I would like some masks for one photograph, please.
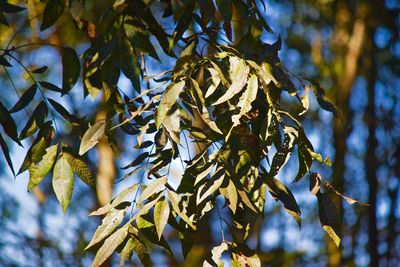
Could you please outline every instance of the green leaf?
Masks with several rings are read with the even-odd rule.
[[[167,199],[163,198],[165,199],[158,201],[156,205],[155,204],[154,215],[154,219],[156,230],[157,230],[158,238],[161,239],[162,234],[165,227],[168,221],[169,216],[170,212],[170,207]]]
[[[225,242],[224,242],[217,246],[212,249],[211,254],[212,254],[211,259],[206,259],[203,264],[203,267],[219,266],[218,267],[224,266],[223,261],[221,260],[223,252],[228,251],[228,244]]]
[[[65,6],[63,0],[50,0],[47,4],[44,10],[43,18],[42,23],[39,30],[43,31],[52,26],[59,18],[62,14],[64,10]]]
[[[43,81],[41,81],[39,82],[40,86],[41,86],[46,89],[56,92],[61,93],[63,93],[63,90],[57,86],[49,82]]]
[[[280,200],[283,204],[288,213],[295,219],[299,227],[301,226],[301,220],[300,216],[301,214],[300,209],[291,191],[283,184],[277,179],[276,178],[272,178],[266,177],[266,181],[268,188],[268,189],[271,194],[276,200]]]
[[[205,123],[207,124],[209,128],[216,132],[220,134],[223,134],[214,121],[211,120],[210,116],[205,104],[205,100],[202,92],[196,80],[191,79],[191,84],[193,89],[196,94],[195,101],[196,99],[196,107],[199,112],[200,116]]]
[[[234,247],[231,256],[231,261],[232,267],[239,267],[243,266],[250,267],[261,267],[261,262],[257,254],[246,245],[245,244],[241,244]]]
[[[18,138],[17,127],[14,120],[13,119],[10,114],[10,113],[4,105],[0,102],[0,123],[2,126],[5,133],[14,141],[21,146],[22,146]]]
[[[152,195],[156,193],[163,188],[167,182],[168,178],[169,177],[165,176],[155,180],[155,181],[149,184],[143,191],[138,201],[138,203],[140,203],[147,199]]]
[[[33,112],[31,116],[28,120],[25,126],[22,130],[20,134],[19,139],[22,140],[29,136],[33,134],[43,125],[48,114],[48,109],[46,103],[42,100],[38,105]]]
[[[139,259],[144,266],[144,267],[148,267],[152,265],[151,264],[150,256],[146,247],[144,243],[138,238],[133,238],[133,248],[138,256]]]
[[[65,157],[66,156],[60,155],[62,156],[58,158],[54,167],[52,183],[53,189],[60,204],[62,208],[65,214],[69,205],[72,194],[74,182],[74,178],[72,169]]]
[[[7,19],[4,14],[4,13],[0,11],[0,23],[6,26],[6,27],[10,27],[9,26]],[[4,64],[9,64],[8,61],[4,60],[4,58],[1,54],[0,56],[0,65],[2,65],[6,67]],[[9,67],[10,67],[9,65],[8,68]]]
[[[117,248],[125,239],[128,234],[128,228],[129,224],[126,224],[111,235],[111,236],[106,239],[104,243],[97,252],[95,256],[94,260],[91,266],[94,267],[100,267],[102,263],[104,263],[112,254]]]
[[[231,130],[235,127],[240,124],[240,121],[241,117],[251,110],[252,106],[252,102],[256,99],[258,88],[258,79],[256,75],[252,74],[249,79],[247,83],[247,88],[243,93],[240,98],[238,103],[237,106],[239,109],[239,114],[234,115],[232,116],[232,120],[233,124]],[[225,139],[227,140],[229,136],[229,133]]]
[[[218,189],[219,189],[223,182],[225,177],[224,170],[225,169],[219,169],[221,170],[217,170],[208,183],[203,185],[204,186],[200,187],[197,193],[196,201],[197,205],[198,205],[211,195]],[[207,187],[206,191],[202,190]]]
[[[95,182],[91,172],[88,166],[82,159],[77,156],[73,155],[72,153],[66,152],[64,150],[63,154],[66,159],[70,165],[74,173],[85,183],[90,187],[95,185]]]
[[[180,136],[179,136],[181,128],[180,127],[180,110],[177,105],[174,105],[168,112],[163,122],[163,124],[166,129],[170,135],[173,141],[178,144],[180,143]]]
[[[25,10],[26,8],[19,6],[11,4],[6,1],[2,0],[0,4],[0,10],[6,13],[17,13]]]
[[[113,233],[116,228],[121,224],[124,218],[126,213],[126,209],[117,209],[113,208],[107,213],[106,217],[103,218],[102,222],[97,228],[91,240],[84,250],[86,250],[101,241],[112,233]]]
[[[7,144],[3,138],[1,134],[0,135],[0,143],[3,153],[8,165],[14,176],[15,176],[15,173],[12,161],[10,156],[9,149]]]
[[[24,92],[24,93],[19,99],[17,103],[10,109],[10,113],[14,113],[19,111],[25,108],[33,99],[35,95],[37,90],[37,86],[35,82],[27,91]]]
[[[4,55],[0,55],[0,65],[4,66],[5,67],[12,67],[12,66],[7,59],[6,59]],[[2,13],[0,11],[0,20],[1,22],[1,17]],[[6,26],[8,26],[7,24]],[[5,17],[4,18],[5,20]]]
[[[37,68],[31,71],[31,73],[40,74],[41,74],[45,73],[48,69],[48,68],[47,66],[44,66]]]
[[[193,230],[196,230],[196,227],[193,222],[187,215],[186,213],[179,208],[179,203],[181,202],[181,198],[177,193],[168,190],[167,193],[169,198],[171,202],[171,204],[174,210],[183,221],[187,224],[192,227]]]
[[[227,188],[220,188],[220,191],[223,196],[229,201],[229,206],[233,214],[237,213],[236,212],[238,200],[238,194],[236,188],[234,184],[230,179],[229,182],[229,183]]]
[[[81,120],[77,117],[76,116],[71,114],[61,105],[57,102],[50,98],[48,98],[48,100],[53,107],[60,115],[71,123],[74,124],[78,124],[78,126],[81,122]]]
[[[31,164],[29,168],[29,173],[30,177],[29,178],[28,191],[32,190],[35,186],[39,184],[51,170],[54,164],[57,154],[58,148],[58,144],[51,146],[46,149],[46,153],[38,165]]]
[[[100,140],[103,136],[105,132],[105,122],[104,120],[96,122],[93,126],[89,126],[88,130],[85,133],[82,138],[79,151],[79,155],[82,155],[95,146]]]
[[[317,195],[319,192],[322,180],[322,178],[319,173],[311,173],[310,176],[310,181],[309,188],[311,193],[315,195]]]
[[[230,64],[230,78],[232,82],[228,89],[223,96],[220,97],[217,101],[212,104],[214,105],[218,105],[223,103],[229,100],[238,94],[244,87],[247,81],[248,76],[250,69],[247,65],[246,67],[245,61],[240,59],[236,57],[231,57],[229,58]]]
[[[141,91],[140,83],[141,71],[137,56],[136,55],[134,50],[131,44],[127,39],[123,39],[121,43],[121,49],[119,54],[120,56],[120,60],[121,68],[125,76],[131,81],[133,88],[135,88],[136,92],[140,93]]]
[[[185,81],[181,81],[179,82],[170,84],[165,91],[160,102],[158,106],[157,113],[157,117],[156,115],[155,121],[157,129],[159,129],[169,111],[176,102],[185,85]]]
[[[77,54],[74,49],[67,47],[63,49],[62,62],[63,71],[62,72],[62,86],[63,94],[67,94],[77,82],[80,75],[80,71],[81,67],[80,65],[80,61]]]
[[[328,194],[324,193],[318,193],[317,196],[318,200],[319,214],[320,221],[323,228],[332,239],[336,245],[339,247],[341,240],[339,229],[339,217],[336,208]]]
[[[221,81],[221,79],[219,76],[219,72],[213,68],[208,68],[206,69],[210,72],[211,78],[211,84],[207,90],[206,95],[205,93],[205,98],[207,98],[215,92],[215,91],[218,87]]]
[[[46,152],[46,148],[49,147],[51,141],[53,140],[54,136],[54,129],[51,125],[51,122],[47,122],[47,123],[43,125],[34,141],[28,151],[23,162],[19,171],[18,174],[20,174],[25,171],[30,167],[32,163],[37,164],[42,158]]]
[[[177,25],[170,41],[169,47],[169,51],[173,51],[172,50],[177,43],[182,37],[184,33],[189,27],[190,24],[193,20],[193,13],[195,6],[195,2],[191,1],[190,1],[186,3],[186,4],[182,14],[178,21]]]
[[[304,129],[300,128],[298,132],[298,137],[297,142],[298,148],[298,152],[299,170],[297,175],[293,182],[296,182],[300,180],[305,174],[309,172],[310,168],[311,168],[314,157],[313,158],[314,153],[314,149],[311,143],[306,136],[304,132]]]
[[[131,186],[127,188],[126,188],[120,193],[109,203],[93,212],[89,214],[89,216],[102,215],[109,212],[110,211],[114,208],[116,207],[123,202],[131,195],[136,191],[139,185],[140,184],[135,184]]]
[[[286,163],[290,157],[291,153],[293,150],[295,143],[296,140],[298,136],[298,130],[294,128],[289,126],[285,126],[284,129],[284,139],[283,144],[278,151],[274,156],[272,162],[269,175],[271,177],[273,177],[277,175],[281,169]]]

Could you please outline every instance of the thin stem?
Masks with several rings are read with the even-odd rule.
[[[184,132],[183,131],[183,135],[185,140],[188,156],[190,161],[192,160],[190,153],[189,146],[187,139],[187,138]]]

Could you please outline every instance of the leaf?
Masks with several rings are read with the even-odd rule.
[[[91,266],[94,267],[98,267],[111,256],[111,255],[117,248],[125,239],[128,234],[128,228],[129,224],[126,224],[126,225],[119,229],[106,239],[104,243],[97,252],[93,262]]]
[[[0,102],[0,123],[2,126],[5,133],[14,141],[21,146],[23,146],[22,145],[18,138],[17,127],[14,121],[6,107]]]
[[[0,10],[6,13],[17,13],[25,10],[25,8],[23,7],[11,4],[6,1],[2,0],[0,4]]]
[[[144,243],[138,238],[134,238],[133,241],[133,248],[138,256],[139,259],[144,266],[147,267],[151,266],[151,263],[150,256],[146,247]]]
[[[38,165],[31,164],[29,168],[29,178],[28,191],[30,191],[40,183],[50,171],[52,168],[54,164],[57,154],[58,148],[58,144],[51,146],[46,149],[46,153]]]
[[[307,92],[302,96],[301,97],[301,101],[303,108],[303,110],[299,113],[299,117],[300,116],[304,114],[308,111],[309,107],[309,102]]]
[[[163,124],[166,129],[170,135],[173,141],[178,144],[180,143],[180,138],[179,133],[181,129],[180,126],[180,110],[177,105],[174,105],[168,112],[163,122]]]
[[[137,56],[136,55],[134,50],[130,42],[129,42],[126,38],[121,41],[120,60],[121,68],[125,76],[131,81],[133,88],[135,88],[136,92],[140,93],[141,91],[140,83],[141,71]]]
[[[48,109],[46,103],[43,101],[41,101],[32,113],[31,117],[28,120],[25,126],[22,130],[20,134],[19,139],[22,140],[29,136],[31,136],[35,132],[43,125],[48,114]]]
[[[0,23],[6,26],[6,27],[10,27],[9,26],[7,19],[4,14],[4,13],[0,11]],[[5,60],[4,59],[4,58],[1,54],[0,57],[0,65],[2,65],[6,67],[8,66],[3,65],[4,63],[8,64],[6,63],[10,64]]]
[[[111,202],[102,207],[101,207],[95,211],[89,214],[89,216],[102,215],[109,212],[110,211],[114,208],[116,207],[123,202],[132,194],[136,191],[139,185],[140,184],[135,184],[131,186],[127,188],[126,188],[113,199],[112,198]]]
[[[48,67],[47,66],[43,66],[38,68],[37,68],[31,71],[31,73],[40,74],[42,74],[48,70]]]
[[[95,182],[91,172],[87,164],[80,158],[76,156],[71,153],[67,152],[64,151],[63,154],[66,160],[67,160],[71,167],[74,173],[85,183],[89,186],[91,187],[95,185]]]
[[[5,67],[12,67],[12,66],[9,62],[5,57],[4,55],[0,55],[0,65],[4,66]],[[0,17],[2,13],[0,11]]]
[[[126,213],[126,209],[118,209],[112,208],[103,219],[102,222],[97,228],[91,240],[84,250],[86,250],[101,241],[112,233],[113,233],[116,228],[120,225],[124,218]]]
[[[50,103],[53,107],[60,115],[71,123],[80,125],[81,121],[77,116],[71,114],[61,105],[57,102],[50,98],[47,98]]]
[[[228,246],[226,242],[222,242],[219,246],[214,247],[211,252],[212,256],[211,255],[211,261],[210,260],[210,259],[206,259],[203,264],[203,267],[208,267],[215,266],[215,265],[219,267],[224,265],[221,259],[223,252],[228,250]],[[210,265],[210,261],[211,263]]]
[[[155,121],[157,129],[159,129],[164,120],[167,115],[168,111],[170,110],[177,100],[185,85],[185,81],[181,81],[179,82],[170,84],[166,89],[158,106],[157,113],[157,117],[156,115]]]
[[[310,182],[309,187],[310,191],[312,194],[317,195],[319,192],[322,180],[322,179],[319,173],[311,173],[310,176]]]
[[[207,90],[206,95],[205,93],[205,98],[207,98],[215,92],[215,91],[218,87],[221,81],[221,79],[219,76],[219,72],[216,70],[212,68],[208,68],[206,69],[210,72],[211,78],[211,84]]]
[[[145,152],[141,154],[136,158],[129,164],[121,168],[121,169],[125,169],[123,170],[134,167],[142,163],[143,163],[144,160],[149,156],[149,152]]]
[[[149,184],[143,191],[138,201],[138,203],[140,203],[149,198],[149,197],[163,188],[167,182],[168,178],[169,177],[165,176],[155,180],[155,181]]]
[[[271,178],[267,177],[266,179],[266,183],[271,194],[276,200],[280,200],[283,204],[288,213],[295,219],[299,227],[301,227],[301,219],[300,217],[301,213],[298,205],[291,191],[283,184],[277,179],[275,178]]]
[[[80,75],[80,71],[81,67],[80,65],[80,61],[77,54],[74,49],[67,47],[63,49],[62,62],[63,71],[62,72],[62,86],[63,94],[67,94],[77,82]]]
[[[202,92],[196,80],[190,79],[191,80],[191,84],[197,97],[195,97],[197,107],[196,107],[199,112],[202,119],[209,127],[211,129],[216,132],[220,134],[223,134],[214,121],[211,120],[207,109],[205,104],[205,100]]]
[[[103,136],[105,131],[105,122],[104,120],[96,122],[93,126],[89,126],[88,130],[85,133],[82,138],[79,151],[79,155],[83,155],[84,154],[98,143]]]
[[[250,69],[248,66],[246,66],[244,61],[235,57],[231,57],[229,58],[230,64],[230,75],[232,83],[231,84],[228,89],[223,96],[220,97],[217,101],[212,104],[214,105],[218,105],[223,103],[229,100],[238,94],[244,87],[247,81],[248,76]]]
[[[41,26],[40,25],[40,30],[43,31],[52,26],[59,18],[62,14],[65,8],[63,0],[50,0],[47,4],[44,10],[43,18]]]
[[[46,89],[57,92],[62,93],[63,93],[63,90],[57,86],[49,82],[43,81],[41,81],[39,82],[40,86],[41,86]]]
[[[217,171],[216,172],[208,183],[207,185],[208,187],[205,192],[201,189],[205,189],[200,187],[200,188],[197,193],[196,201],[197,205],[198,205],[203,202],[206,198],[212,194],[218,189],[219,189],[223,182],[225,177],[224,170],[225,169],[221,169]]]
[[[234,215],[236,212],[237,205],[238,201],[238,194],[236,188],[234,184],[230,179],[229,182],[229,183],[227,188],[220,188],[221,194],[224,195],[225,198],[228,199],[229,203],[229,207]]]
[[[323,228],[332,239],[336,245],[339,247],[341,240],[339,229],[339,217],[335,206],[329,196],[325,193],[318,193],[317,196],[318,200],[319,214],[320,221]]]
[[[7,144],[3,138],[1,134],[0,135],[0,143],[3,153],[8,165],[14,176],[15,176],[15,173],[12,161],[10,156],[9,149]]]
[[[35,95],[37,90],[37,86],[35,82],[27,91],[24,92],[24,93],[19,99],[15,105],[10,109],[10,113],[14,113],[19,111],[25,108],[33,99]]]
[[[245,244],[241,244],[234,247],[231,256],[231,261],[232,267],[239,267],[243,266],[250,267],[261,267],[261,262],[257,254],[246,245]]]
[[[238,103],[237,106],[239,109],[239,114],[234,115],[232,116],[232,120],[233,124],[231,130],[235,127],[240,124],[240,121],[241,117],[251,110],[252,106],[252,102],[256,99],[258,88],[258,79],[256,75],[252,74],[249,79],[247,83],[247,88],[243,93],[240,98]],[[225,137],[226,141],[229,136],[229,133],[226,138]]]
[[[170,207],[167,199],[163,198],[165,199],[158,201],[156,205],[155,204],[154,215],[154,219],[156,230],[157,230],[158,238],[161,239],[162,234],[165,227],[168,221],[169,216],[170,212]]]
[[[305,174],[309,172],[310,168],[311,168],[314,157],[315,152],[313,147],[311,143],[306,136],[303,128],[300,128],[298,132],[297,144],[298,148],[298,152],[299,170],[297,175],[293,182],[296,182],[300,180]]]
[[[170,52],[182,37],[185,31],[188,29],[190,24],[193,20],[193,12],[195,7],[195,3],[193,1],[189,1],[185,6],[185,7],[182,14],[179,19],[176,27],[169,44],[169,50]]]
[[[177,193],[168,190],[167,193],[169,198],[171,202],[171,204],[174,210],[183,221],[187,224],[192,227],[193,230],[196,230],[196,226],[194,225],[192,220],[188,217],[186,213],[180,210],[182,209],[179,208],[179,204],[181,200],[181,198]]]
[[[51,122],[47,122],[49,123],[44,124],[37,135],[37,136],[28,151],[22,164],[18,173],[19,174],[20,174],[25,171],[30,167],[32,163],[37,164],[42,158],[46,152],[46,149],[54,138],[54,129],[51,125]]]
[[[53,189],[60,204],[62,208],[65,214],[69,205],[72,194],[74,182],[74,178],[72,169],[65,157],[66,156],[60,155],[62,156],[58,158],[54,167],[52,183]]]
[[[296,140],[298,136],[298,130],[294,128],[289,126],[285,126],[284,129],[284,139],[283,144],[276,154],[274,155],[271,166],[269,176],[273,177],[277,175],[282,167],[284,166],[290,157],[291,153],[293,150],[295,143]]]

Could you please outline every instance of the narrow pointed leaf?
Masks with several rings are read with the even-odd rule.
[[[3,153],[4,156],[6,160],[8,165],[14,176],[15,176],[15,172],[12,161],[10,155],[9,149],[7,144],[3,138],[1,134],[0,135],[0,143]]]
[[[4,105],[0,102],[0,124],[1,124],[3,128],[5,133],[14,141],[21,146],[22,146],[18,138],[17,127],[14,120],[11,116],[10,113]]]
[[[68,47],[63,49],[62,62],[63,69],[62,74],[62,86],[63,94],[65,94],[69,92],[76,83],[77,82],[80,75],[80,70],[81,68],[79,59],[74,49]]]
[[[52,183],[53,189],[60,204],[62,208],[65,214],[69,205],[72,194],[74,182],[74,178],[72,169],[65,157],[62,156],[58,158],[54,167]]]
[[[158,238],[161,239],[162,234],[165,227],[168,221],[169,216],[170,212],[170,207],[167,199],[164,198],[161,202],[161,200],[155,205],[154,214],[154,219],[156,230],[157,230]]]
[[[57,155],[58,145],[58,144],[51,146],[46,149],[46,153],[41,160],[38,165],[31,164],[29,168],[29,176],[28,191],[32,190],[35,186],[39,184],[51,170],[54,164]]]
[[[79,151],[79,155],[82,155],[95,146],[100,140],[103,136],[105,131],[105,121],[100,121],[91,126],[90,125],[88,129],[85,133],[82,138]]]
[[[336,208],[328,194],[324,193],[318,193],[317,196],[318,200],[319,214],[320,221],[323,228],[332,239],[336,245],[336,246],[340,246],[341,239],[339,230],[339,219],[338,214]]]
[[[63,0],[50,0],[47,4],[44,11],[42,23],[39,30],[43,31],[52,26],[59,18],[62,14],[64,10],[65,6],[64,5]]]
[[[138,201],[138,203],[140,203],[145,200],[149,198],[152,195],[156,193],[163,188],[167,182],[168,177],[166,176],[162,177],[157,179],[146,187],[143,191]]]
[[[91,172],[88,166],[82,159],[77,156],[76,156],[71,153],[65,152],[63,154],[66,159],[70,165],[74,173],[85,183],[89,186],[94,186],[95,182]]]
[[[14,113],[19,111],[26,107],[33,99],[35,95],[37,90],[37,86],[35,82],[27,91],[24,92],[24,93],[20,98],[16,104],[10,109],[10,113]]]
[[[300,209],[291,191],[283,184],[277,179],[275,178],[267,178],[266,181],[268,188],[268,189],[273,197],[277,200],[281,201],[283,204],[288,213],[294,218],[299,226],[300,228],[301,224],[301,220],[300,216],[301,214]]]
[[[43,101],[38,104],[38,105],[33,112],[31,116],[22,130],[20,134],[19,139],[22,140],[30,136],[36,132],[44,123],[48,114],[48,109],[46,103]]]
[[[108,212],[107,216],[103,218],[101,225],[98,226],[90,242],[86,247],[85,250],[86,250],[101,241],[108,236],[120,225],[124,218],[126,213],[126,209],[113,209],[109,212]]]
[[[176,102],[185,85],[185,81],[181,81],[177,83],[172,83],[172,84],[168,86],[163,95],[158,107],[157,114],[155,121],[157,129],[160,127],[164,120],[167,115],[168,112]]]
[[[108,259],[117,248],[124,240],[128,234],[128,225],[130,224],[126,224],[125,226],[119,229],[106,239],[104,243],[97,252],[91,267],[98,267]]]

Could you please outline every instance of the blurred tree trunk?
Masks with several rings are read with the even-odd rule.
[[[110,201],[112,196],[113,184],[116,174],[114,156],[112,149],[104,137],[97,146],[98,159],[97,166],[96,191],[97,199],[100,206],[104,206],[106,204]],[[102,111],[96,115],[96,121],[101,120],[106,118],[106,112]]]
[[[341,2],[337,4],[335,38],[335,42],[338,61],[336,64],[338,69],[335,74],[334,86],[336,86],[335,95],[336,104],[340,110],[341,118],[334,120],[333,131],[333,142],[335,150],[335,156],[333,166],[333,174],[332,183],[336,190],[340,192],[345,192],[345,157],[348,149],[347,148],[346,140],[350,132],[349,125],[352,121],[352,113],[349,107],[349,100],[356,76],[359,68],[358,64],[365,41],[366,24],[365,11],[362,5],[357,6],[355,14],[352,14],[350,4],[346,2]],[[342,254],[341,249],[337,247],[329,238],[327,242],[328,256],[328,266],[340,266],[342,259]],[[333,196],[334,201],[339,210],[339,215],[343,216],[342,200],[336,196]],[[349,24],[352,32],[348,33]],[[352,15],[356,16],[352,21]]]

